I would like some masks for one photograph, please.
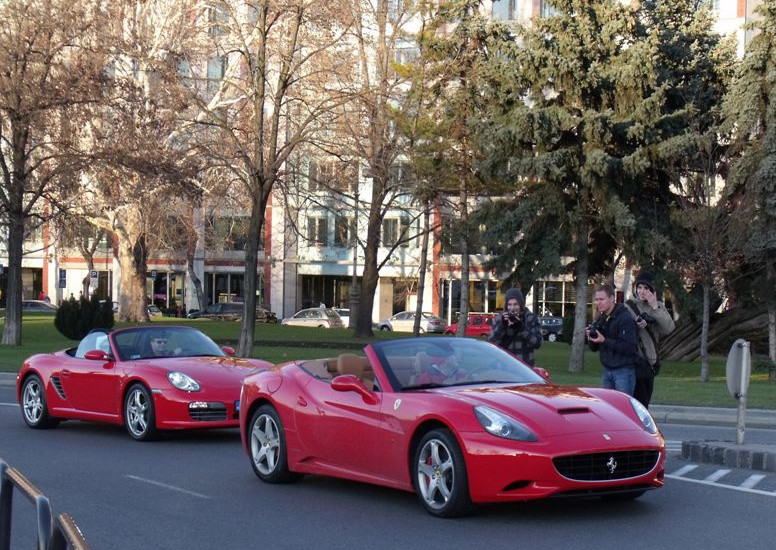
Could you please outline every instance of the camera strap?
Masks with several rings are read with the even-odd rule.
[[[650,328],[649,323],[645,329],[652,342],[656,355],[656,363],[659,362],[659,350],[657,342],[655,337]],[[634,318],[634,320],[640,317],[640,311],[637,304],[632,300],[627,300],[625,303],[628,307],[632,314]],[[642,355],[646,358],[646,354],[643,348],[643,344],[640,343],[639,347]]]

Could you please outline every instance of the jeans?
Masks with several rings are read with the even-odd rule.
[[[617,390],[633,396],[636,380],[635,366],[632,367],[622,367],[614,369],[604,368],[602,376],[602,387]]]

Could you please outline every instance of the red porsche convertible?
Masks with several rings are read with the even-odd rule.
[[[421,504],[434,516],[451,517],[465,514],[477,503],[530,500],[546,497],[589,496],[628,500],[664,484],[665,441],[648,411],[637,400],[615,390],[555,386],[539,373],[502,350],[486,342],[469,339],[409,338],[374,343],[365,347],[365,357],[347,353],[331,359],[295,361],[245,377],[241,398],[240,425],[243,445],[255,473],[263,482],[278,483],[293,481],[303,474],[329,475],[416,492]]]
[[[231,427],[238,425],[239,397],[243,378],[254,370],[272,366],[269,362],[232,357],[234,350],[227,348],[222,349],[203,333],[190,327],[153,325],[121,329],[110,332],[96,329],[83,338],[77,347],[48,354],[36,354],[25,361],[17,377],[17,399],[21,406],[24,422],[33,429],[55,427],[61,420],[76,419],[123,424],[131,437],[137,440],[151,440],[162,430]]]

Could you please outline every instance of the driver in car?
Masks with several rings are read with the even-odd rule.
[[[448,384],[462,381],[467,378],[468,372],[461,368],[455,353],[445,356],[432,356],[425,352],[419,352],[415,358],[417,375],[412,385],[437,384]]]
[[[150,345],[152,356],[159,357],[163,357],[176,356],[181,354],[181,348],[177,348],[174,350],[167,350],[167,344],[168,340],[166,335],[158,335],[150,339]]]

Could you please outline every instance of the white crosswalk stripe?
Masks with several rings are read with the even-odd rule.
[[[698,470],[699,474],[703,475],[703,469],[699,470],[699,464],[687,464],[670,473],[666,474],[665,478],[716,487],[717,488],[733,490],[767,496],[776,497],[776,491],[756,489],[755,487],[768,476],[764,474],[754,474],[750,475],[744,480],[735,484],[720,482],[733,471],[729,469],[719,468],[702,478],[694,478],[688,475]]]

